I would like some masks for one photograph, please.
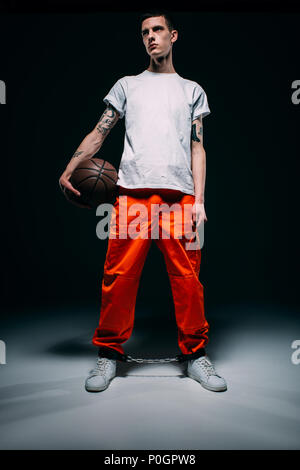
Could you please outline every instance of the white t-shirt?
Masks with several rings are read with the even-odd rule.
[[[184,193],[194,195],[194,185],[191,167],[191,139],[192,121],[201,115],[204,117],[210,113],[206,94],[202,88],[197,82],[185,79],[176,73],[157,73],[146,70],[139,74],[131,76],[124,76],[117,81],[103,100],[106,104],[110,103],[120,113],[120,120],[125,114],[125,125],[124,148],[119,168],[117,185],[127,188],[166,188],[179,190]]]

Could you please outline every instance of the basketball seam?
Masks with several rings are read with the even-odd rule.
[[[103,159],[103,163],[101,169],[99,166],[99,172],[93,187],[90,192],[89,197],[88,195],[88,200],[90,203],[90,199],[98,182],[99,179],[102,174],[102,171],[105,164],[105,162]],[[106,192],[106,185],[105,187],[105,194]],[[103,181],[102,178],[101,181]]]
[[[99,170],[97,169],[81,167],[79,168],[75,168],[73,172],[78,171],[84,170],[93,171],[95,172],[95,175],[91,175],[88,177],[84,179],[86,179],[90,177],[93,177],[98,175],[99,174]],[[105,176],[109,179],[116,184],[116,182],[111,176],[104,173],[104,177]],[[104,168],[105,172],[108,171],[106,168]],[[112,171],[116,171],[114,170],[109,170]]]
[[[90,160],[98,167],[96,168],[102,168],[96,163],[95,159],[91,158]],[[113,168],[106,168],[105,166],[105,170],[108,171],[115,171],[115,169]],[[104,159],[104,164],[107,163],[109,162],[106,162]]]

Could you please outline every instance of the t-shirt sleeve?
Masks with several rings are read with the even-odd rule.
[[[206,116],[211,113],[208,103],[207,96],[205,92],[200,85],[197,84],[197,85],[194,90],[193,97],[192,119],[192,121],[196,119],[197,119],[201,114],[203,119]]]
[[[110,104],[117,110],[120,116],[120,120],[124,115],[126,111],[126,101],[125,84],[123,80],[119,79],[113,86],[108,93],[103,99],[103,100],[107,105]]]

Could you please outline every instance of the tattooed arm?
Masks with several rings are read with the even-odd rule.
[[[197,209],[193,213],[193,220],[199,222],[200,224],[202,220],[206,221],[207,220],[204,208],[204,194],[205,190],[206,168],[206,153],[203,146],[203,127],[202,116],[200,116],[192,122],[191,149],[191,157],[192,171],[194,183],[195,193],[195,203],[199,205]]]
[[[103,136],[103,138],[101,142],[101,146],[106,136],[114,126],[118,120],[119,118],[119,114],[117,110],[111,105],[109,104],[98,122],[93,132],[95,132],[98,137]]]
[[[110,130],[114,127],[119,118],[119,114],[113,106],[108,105],[94,129],[85,137],[73,155],[64,172],[59,179],[59,184],[67,188],[78,196],[80,196],[80,192],[73,187],[69,180],[74,170],[83,159],[90,158],[98,152]]]

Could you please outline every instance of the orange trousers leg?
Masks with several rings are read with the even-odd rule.
[[[206,320],[204,312],[204,305],[203,286],[198,279],[200,270],[201,254],[201,249],[187,249],[189,237],[175,238],[179,226],[183,233],[184,227],[183,218],[178,222],[174,213],[170,211],[170,224],[164,224],[162,216],[157,218],[158,226],[150,219],[151,205],[155,204],[159,205],[164,204],[167,208],[177,203],[177,213],[182,211],[185,204],[193,204],[195,200],[194,195],[179,195],[172,190],[165,190],[153,193],[141,190],[133,192],[126,191],[127,202],[121,201],[122,195],[118,196],[114,205],[115,212],[112,216],[112,222],[116,224],[110,227],[110,234],[103,274],[100,319],[92,340],[93,344],[99,347],[100,355],[124,360],[126,356],[123,349],[122,344],[128,340],[133,330],[136,299],[140,278],[149,248],[152,242],[152,230],[157,229],[158,238],[154,239],[163,254],[170,282],[174,304],[176,321],[178,329],[178,344],[184,358],[197,357],[205,354],[204,348],[208,341],[209,324]],[[140,232],[133,238],[126,236],[129,225],[138,216],[134,210],[131,214],[129,209],[136,203],[141,204],[147,209],[147,216],[141,217]],[[126,223],[119,219],[120,201],[127,212],[127,219]]]

